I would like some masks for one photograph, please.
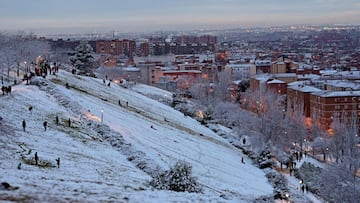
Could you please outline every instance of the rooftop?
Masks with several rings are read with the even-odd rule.
[[[360,97],[360,91],[322,91],[318,92],[315,92],[311,94],[314,95],[322,97],[349,97],[353,96]]]

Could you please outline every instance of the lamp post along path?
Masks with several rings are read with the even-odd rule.
[[[104,110],[102,108],[101,113],[101,123],[103,123],[103,114]]]

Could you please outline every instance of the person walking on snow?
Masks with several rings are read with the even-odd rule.
[[[25,132],[26,127],[26,123],[24,119],[22,122],[23,131]]]
[[[45,132],[47,128],[47,121],[45,121],[43,122],[44,130]]]
[[[35,154],[35,164],[38,165],[38,160],[39,158],[36,151]]]

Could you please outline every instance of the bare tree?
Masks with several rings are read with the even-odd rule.
[[[213,88],[214,94],[214,98],[215,96],[216,100],[225,101],[230,99],[230,94],[231,96],[229,89],[231,86],[231,82],[232,82],[231,78],[231,74],[230,70],[224,70],[226,71],[218,72],[217,76],[218,80],[215,84]]]
[[[3,34],[0,38],[1,38],[0,43],[0,63],[2,75],[2,78],[5,74],[8,82],[10,82],[10,72],[15,65],[16,65],[17,59],[17,52],[16,47],[14,42],[14,38],[11,36],[5,35]],[[3,73],[6,72],[6,74]]]
[[[331,151],[336,158],[336,162],[343,165],[351,170],[358,170],[360,166],[360,149],[358,145],[360,143],[360,139],[358,134],[359,132],[359,119],[356,113],[351,113],[351,116],[347,116],[347,112],[342,112],[341,117],[337,117],[334,115],[333,125],[334,133],[333,138],[332,136],[331,143],[332,149]]]
[[[192,86],[189,90],[190,91],[193,98],[199,100],[202,105],[207,106],[213,103],[214,103],[213,100],[214,99],[212,89],[211,91],[212,85],[212,83],[207,82],[209,81],[202,80],[198,83]]]
[[[360,198],[360,182],[359,178],[355,176],[354,172],[345,169],[337,164],[331,164],[323,170],[319,177],[317,185],[320,196],[324,197],[327,201],[332,202],[343,202],[347,203],[358,202]]]
[[[29,64],[34,61],[37,56],[42,55],[48,51],[48,43],[44,40],[39,40],[35,38],[31,35],[26,35],[22,33],[16,35],[10,35],[0,34],[0,65],[2,73],[7,72],[7,80],[10,81],[10,72],[14,70],[13,79],[20,76],[19,71],[26,71],[26,69],[21,70],[20,63]]]
[[[305,142],[307,141],[307,130],[306,123],[302,108],[300,107],[303,105],[297,105],[293,110],[293,111],[287,113],[285,122],[286,124],[284,127],[286,131],[284,138],[286,140],[283,145],[290,144],[299,144],[300,150],[302,150]]]
[[[247,123],[245,122],[239,122],[239,116],[240,118],[242,113],[243,114],[245,113],[240,109],[238,104],[232,102],[228,102],[224,101],[225,102],[220,102],[215,105],[214,110],[214,119],[218,121],[220,123],[228,127],[234,128],[235,126],[244,128]]]
[[[339,114],[334,114],[332,126],[334,134],[333,136],[327,139],[319,139],[319,144],[335,157],[335,162],[330,161],[329,165],[322,173],[319,178],[319,193],[329,201],[334,202],[357,202],[360,198],[360,181],[357,175],[360,167],[360,148],[358,145],[360,141],[358,134],[359,132],[359,126],[357,113],[352,112],[342,112]],[[334,191],[338,191],[335,194]]]

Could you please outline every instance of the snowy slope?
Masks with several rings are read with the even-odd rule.
[[[104,85],[100,79],[76,76],[62,70],[57,76],[52,76],[46,79],[36,78],[40,88],[36,86],[19,85],[14,88],[12,95],[1,96],[0,103],[2,121],[0,141],[2,149],[0,167],[0,182],[5,181],[20,188],[14,191],[0,190],[0,199],[27,199],[45,201],[90,201],[143,202],[247,202],[263,195],[271,195],[272,189],[262,171],[250,164],[241,164],[242,153],[216,134],[196,121],[165,105],[128,89],[113,84],[109,87]],[[151,179],[149,172],[159,167],[166,170],[178,160],[184,160],[193,166],[193,174],[204,187],[204,194],[182,193],[155,190],[147,186],[147,181]],[[61,157],[61,167],[41,167],[25,163],[33,160],[35,151],[39,153],[39,160],[56,166],[56,158]],[[27,126],[24,133],[21,124],[25,118]],[[48,121],[48,129],[44,132],[43,121]],[[56,115],[61,119],[59,124],[54,123]],[[148,92],[156,92],[156,89],[149,88]],[[71,121],[71,127],[67,126],[69,117]],[[21,161],[21,171],[16,168]],[[28,110],[29,106],[33,107],[32,112]],[[159,91],[161,95],[168,93]],[[65,87],[66,82],[70,88]],[[145,87],[141,85],[142,92]]]

